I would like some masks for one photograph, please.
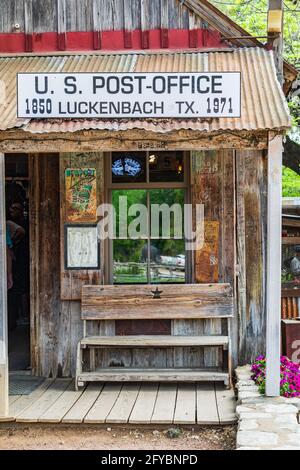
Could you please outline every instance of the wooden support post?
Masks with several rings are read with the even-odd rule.
[[[280,396],[280,344],[281,336],[280,332],[281,318],[281,196],[282,164],[282,136],[269,133],[268,162],[268,217],[267,221],[268,225],[267,234],[267,298],[266,303],[267,311],[266,334],[266,396]]]
[[[8,371],[7,326],[7,282],[6,259],[6,228],[5,205],[5,177],[4,154],[0,153],[0,420],[8,416]]]

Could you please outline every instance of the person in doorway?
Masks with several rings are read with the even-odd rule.
[[[20,321],[26,323],[29,321],[29,251],[28,228],[28,224],[26,219],[24,216],[24,208],[22,204],[17,201],[10,206],[9,210],[10,220],[7,222],[15,229],[12,235],[12,240],[14,244],[14,248],[15,260],[13,264],[13,276],[14,282],[12,291],[13,291],[15,298],[17,312],[20,312]]]
[[[14,255],[13,254],[13,244],[8,227],[6,227],[6,236],[7,256],[7,290],[10,290],[13,286],[13,274],[12,267]]]
[[[18,299],[16,293],[15,279],[16,265],[15,267],[16,261],[15,250],[17,246],[25,236],[25,230],[21,226],[10,220],[6,220],[7,240],[7,265],[8,287],[8,327],[10,331],[15,330],[17,326],[18,308]]]
[[[294,249],[295,253],[293,259],[291,260],[290,267],[291,272],[296,276],[300,283],[300,278],[299,280],[300,274],[300,246],[298,245],[297,247],[296,245]]]

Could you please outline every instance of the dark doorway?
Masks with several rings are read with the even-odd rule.
[[[25,154],[7,154],[5,158],[6,198],[7,247],[8,281],[8,337],[9,367],[10,371],[15,370],[25,370],[30,369],[30,269],[29,242],[29,189],[28,156]]]

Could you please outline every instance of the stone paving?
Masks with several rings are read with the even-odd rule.
[[[263,396],[259,393],[258,388],[251,378],[250,365],[236,368],[238,399],[236,412],[239,420],[237,436],[237,450],[300,450],[300,426],[299,422],[300,398],[287,398],[281,397],[271,398]]]

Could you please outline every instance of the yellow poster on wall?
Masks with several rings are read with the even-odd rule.
[[[96,170],[95,168],[67,168],[65,171],[65,186],[66,208],[66,222],[95,222],[96,220],[97,203]]]
[[[196,251],[195,261],[196,265],[196,282],[202,283],[213,282],[218,282],[219,272],[219,261],[218,257],[219,245],[219,221],[204,221],[204,240],[205,240],[203,248],[200,250]]]

